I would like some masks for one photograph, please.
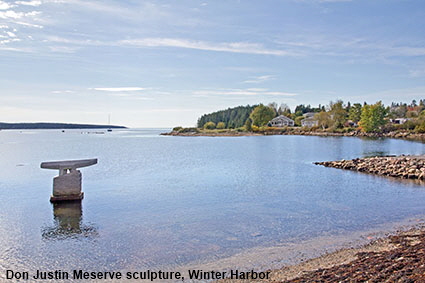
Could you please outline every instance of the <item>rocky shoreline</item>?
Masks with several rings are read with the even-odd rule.
[[[405,179],[410,179],[425,180],[425,156],[385,156],[383,157],[357,158],[350,160],[315,162],[316,165],[322,165],[328,167],[357,171],[379,175]]]
[[[409,131],[395,131],[384,133],[366,133],[359,131],[353,131],[341,133],[337,132],[312,131],[296,129],[286,130],[269,130],[253,132],[249,132],[232,130],[222,130],[218,131],[210,130],[201,130],[197,129],[199,130],[181,132],[177,131],[172,131],[167,133],[163,133],[160,135],[177,136],[189,136],[194,137],[198,136],[225,137],[250,136],[277,135],[292,135],[315,136],[336,136],[359,137],[382,138],[389,138],[404,139],[418,141],[425,141],[425,134],[420,133],[416,133]]]

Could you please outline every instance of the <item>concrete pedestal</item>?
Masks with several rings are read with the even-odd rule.
[[[75,170],[67,174],[58,176],[53,179],[53,193],[50,200],[53,202],[55,201],[68,200],[80,200],[83,198],[82,187],[82,176],[80,170]]]
[[[84,195],[82,191],[82,173],[76,168],[89,166],[97,163],[97,159],[89,159],[85,160],[77,160],[61,161],[45,162],[41,163],[41,168],[50,169],[59,169],[59,175],[53,179],[53,193],[50,199],[51,202],[66,201],[75,200],[79,200],[83,199]]]

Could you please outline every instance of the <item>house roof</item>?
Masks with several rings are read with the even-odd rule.
[[[293,120],[283,115],[281,115],[279,116],[274,118],[269,122],[283,120],[288,121],[292,121],[293,123]]]
[[[318,121],[313,117],[307,117],[309,118],[302,119],[301,122],[306,121]]]
[[[306,112],[308,113],[304,113],[303,116],[307,118],[313,117],[316,113],[314,112]]]

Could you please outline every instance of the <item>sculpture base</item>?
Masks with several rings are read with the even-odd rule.
[[[51,203],[56,202],[67,201],[82,200],[84,197],[84,192],[79,193],[81,194],[71,195],[65,195],[57,196],[51,195],[50,200]]]

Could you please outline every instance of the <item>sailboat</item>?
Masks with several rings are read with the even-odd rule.
[[[108,116],[108,124],[110,127],[110,113]],[[107,132],[112,132],[112,130],[113,129],[109,128],[108,127]]]

